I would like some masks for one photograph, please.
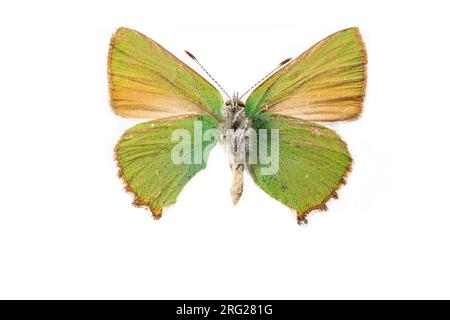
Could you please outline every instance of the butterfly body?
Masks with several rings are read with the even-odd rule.
[[[119,28],[111,39],[108,63],[109,87],[113,112],[121,116],[149,120],[127,130],[118,143],[115,152],[120,177],[125,181],[126,190],[134,194],[134,205],[148,207],[156,218],[161,217],[163,209],[173,204],[184,187],[195,174],[206,167],[208,153],[219,139],[202,139],[211,136],[211,130],[219,131],[226,148],[233,177],[231,196],[235,205],[243,193],[243,174],[246,169],[256,184],[269,195],[295,211],[300,224],[306,222],[306,215],[313,210],[325,210],[328,199],[337,198],[337,189],[344,183],[351,169],[352,158],[346,144],[337,133],[316,121],[324,122],[357,119],[361,113],[366,84],[367,56],[358,28],[345,29],[327,37],[293,60],[286,60],[251,92],[245,102],[240,101],[237,94],[224,103],[221,94],[212,84],[157,43],[139,32],[125,28]]]
[[[231,195],[233,204],[237,204],[243,192],[244,172],[244,168],[248,151],[248,131],[251,127],[251,119],[245,115],[245,104],[239,100],[237,93],[232,98],[224,103],[222,111],[224,115],[225,121],[222,127],[222,140],[226,143],[225,147],[228,152],[229,161],[233,176],[233,180],[231,190]]]

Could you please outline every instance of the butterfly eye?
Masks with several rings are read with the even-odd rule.
[[[231,104],[231,100],[230,99],[226,101],[225,104],[226,106],[230,106]]]
[[[242,108],[246,107],[245,106],[245,105],[242,101],[238,100],[238,106]]]

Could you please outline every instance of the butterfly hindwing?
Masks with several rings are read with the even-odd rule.
[[[190,179],[198,172],[206,167],[206,154],[203,158],[203,152],[210,149],[215,140],[209,141],[201,141],[201,144],[194,143],[194,122],[201,123],[201,132],[195,133],[202,135],[206,130],[217,127],[217,122],[210,116],[190,115],[192,116],[181,116],[141,123],[128,130],[121,138],[116,147],[116,158],[120,171],[120,175],[124,180],[127,190],[133,193],[135,197],[134,204],[138,206],[144,206],[150,208],[153,214],[157,219],[162,215],[162,209],[175,203],[177,196]],[[190,163],[184,163],[178,164],[173,161],[172,154],[173,149],[180,141],[172,142],[172,133],[179,128],[185,132],[191,139],[183,142],[190,144],[189,149],[193,146],[190,156]]]
[[[364,44],[357,28],[350,28],[336,33],[326,38],[318,43],[275,73],[254,90],[246,101],[246,113],[250,116],[265,112],[284,115],[312,121],[335,121],[356,118],[360,113],[365,92],[367,59]]]
[[[111,105],[115,113],[121,116],[136,118],[155,119],[190,114],[208,114],[220,121],[223,117],[221,113],[222,98],[219,92],[207,81],[201,76],[154,41],[136,31],[125,28],[119,28],[111,39],[108,64],[109,82]]]
[[[332,196],[337,196],[336,191],[345,181],[345,177],[351,169],[352,160],[346,145],[334,131],[323,126],[309,121],[273,114],[262,114],[253,118],[253,126],[256,130],[263,129],[269,130],[278,129],[279,149],[279,159],[278,170],[273,174],[263,174],[264,165],[259,162],[255,164],[248,164],[249,172],[258,186],[271,196],[297,212],[300,223],[305,221],[306,215],[313,210],[326,208],[325,204]],[[271,143],[266,143],[270,154]],[[268,137],[272,136],[268,132]]]

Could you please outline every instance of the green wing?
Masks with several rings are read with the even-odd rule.
[[[357,28],[351,28],[335,33],[318,43],[275,73],[254,90],[246,101],[246,114],[250,116],[266,112],[315,121],[335,121],[355,118],[360,114],[366,86],[366,68],[367,60],[364,44]]]
[[[116,146],[116,158],[120,169],[119,173],[125,183],[127,190],[135,195],[134,205],[147,207],[151,210],[155,218],[159,218],[162,214],[162,209],[173,204],[182,189],[195,174],[206,167],[206,161],[202,156],[198,162],[194,158],[196,153],[202,155],[200,148],[207,152],[217,140],[194,143],[194,122],[199,120],[202,124],[202,133],[209,129],[217,127],[217,122],[209,116],[190,115],[157,120],[136,125],[125,133]],[[194,149],[191,154],[191,164],[175,164],[172,160],[172,151],[177,142],[171,142],[172,133],[178,129],[188,130],[190,137],[190,144]]]
[[[208,114],[220,121],[223,117],[221,113],[222,98],[219,92],[205,79],[154,41],[136,31],[125,28],[119,28],[111,39],[108,63],[109,86],[112,108],[116,114],[126,117],[150,119],[155,119],[190,114]]]
[[[336,191],[345,181],[345,177],[351,169],[352,160],[346,145],[334,131],[318,124],[304,120],[278,115],[262,114],[253,118],[253,128],[258,129],[279,129],[279,171],[272,175],[263,175],[263,164],[248,164],[249,172],[258,186],[271,196],[289,207],[297,211],[299,223],[306,222],[306,215],[311,211],[317,209],[325,210],[327,201],[332,197],[337,197]],[[272,144],[268,143],[269,151]]]

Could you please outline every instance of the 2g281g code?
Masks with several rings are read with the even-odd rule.
[[[223,315],[272,315],[273,310],[272,309],[272,305],[221,305],[220,308],[220,314]]]

